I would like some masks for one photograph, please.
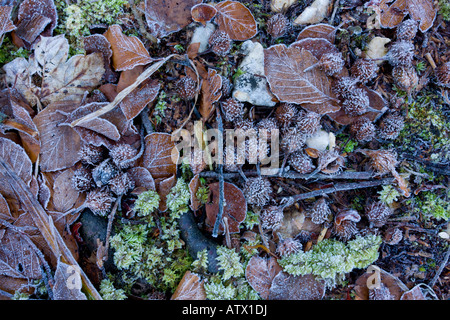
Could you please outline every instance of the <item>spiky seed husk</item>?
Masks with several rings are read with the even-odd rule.
[[[94,180],[93,179],[91,170],[85,167],[81,167],[75,170],[71,180],[72,184],[72,185],[77,191],[84,192],[88,191],[95,186]]]
[[[368,118],[364,117],[360,117],[360,118],[355,121],[355,122],[351,124],[350,129],[350,133],[360,142],[372,140],[375,136],[376,132],[376,128],[375,126]]]
[[[345,160],[343,156],[341,155],[340,154],[338,149],[336,148],[332,148],[334,149],[330,149],[320,152],[319,155],[318,166],[320,170],[324,173],[329,174],[336,174],[341,171],[344,165]]]
[[[325,198],[321,198],[315,202],[309,212],[309,216],[311,217],[311,221],[316,224],[321,224],[327,221],[329,217],[332,213]]]
[[[292,104],[288,103],[282,103],[276,108],[275,112],[275,116],[280,125],[286,127],[294,120],[296,116],[298,111],[296,107]]]
[[[366,92],[361,88],[356,88],[353,92],[346,97],[342,104],[345,113],[352,116],[355,116],[364,114],[370,106],[370,100]]]
[[[243,192],[248,204],[255,205],[261,207],[265,206],[269,202],[272,192],[272,188],[270,182],[266,179],[259,177],[250,178],[246,181],[244,185]]]
[[[291,154],[290,155],[288,161],[289,164],[293,169],[301,174],[305,174],[310,173],[314,170],[315,166],[313,164],[312,160],[306,155],[305,155],[303,151],[298,151]]]
[[[280,225],[283,220],[284,215],[283,211],[280,207],[276,206],[269,206],[265,208],[260,212],[260,219],[261,227],[264,229],[275,229]]]
[[[355,221],[346,220],[344,221],[343,221],[339,224],[334,223],[332,232],[335,235],[340,239],[346,241],[348,240],[358,233],[358,231]]]
[[[326,53],[321,56],[321,57],[318,63],[319,68],[321,68],[328,76],[332,76],[341,72],[345,64],[345,63],[342,57],[341,53]]]
[[[394,300],[394,296],[391,294],[389,289],[385,284],[381,282],[379,287],[378,288],[374,288],[369,290],[369,300]]]
[[[379,126],[379,130],[378,133],[380,138],[385,139],[396,139],[400,133],[404,126],[404,120],[402,116],[394,114],[391,114],[382,120]]]
[[[321,116],[320,114],[313,112],[309,111],[307,112],[299,112],[299,114],[297,117],[296,122],[296,126],[299,130],[300,131],[308,135],[312,135],[320,128],[320,124]]]
[[[194,79],[189,76],[185,76],[177,81],[175,84],[175,89],[179,97],[184,100],[193,100],[197,92],[197,83]]]
[[[385,204],[381,202],[376,202],[369,205],[366,209],[366,215],[369,221],[370,222],[376,227],[381,227],[386,223],[387,219],[392,213],[391,209]]]
[[[415,89],[417,86],[419,82],[419,78],[417,73],[414,67],[410,66],[397,66],[392,69],[392,74],[394,81],[397,85],[401,89],[408,92]]]
[[[350,96],[357,89],[357,85],[358,79],[351,77],[342,77],[337,79],[332,82],[332,90],[339,98],[344,99]]]
[[[111,159],[107,159],[102,162],[96,167],[92,170],[92,176],[94,181],[98,187],[100,187],[108,184],[111,179],[115,177],[119,173],[119,169],[113,164]]]
[[[229,98],[222,102],[222,109],[225,114],[225,121],[232,122],[242,118],[243,114],[243,104],[237,100],[233,98]]]
[[[395,153],[391,151],[387,150],[363,150],[365,154],[370,157],[372,167],[376,170],[381,174],[392,172],[395,168],[397,164],[397,157]]]
[[[233,87],[233,85],[231,81],[226,77],[221,75],[222,81],[222,85],[221,89],[222,93],[222,98],[229,98],[231,94]]]
[[[271,138],[271,133],[275,131],[275,130],[279,130],[279,127],[276,119],[272,117],[268,118],[267,118],[260,120],[257,124],[257,128],[259,132],[259,135],[261,135],[263,130],[266,130],[267,134],[267,140],[270,140]]]
[[[384,235],[384,239],[385,243],[391,245],[395,245],[399,243],[403,238],[403,234],[400,228],[392,227],[388,229],[387,229]]]
[[[285,257],[292,254],[299,252],[303,247],[300,241],[296,240],[292,238],[286,238],[288,239],[284,239],[280,240],[277,246],[276,253],[278,253],[280,257]]]
[[[130,145],[128,144],[120,144],[111,148],[110,152],[110,156],[113,162],[117,167],[121,169],[125,169],[131,166],[133,161],[130,161],[137,155],[138,151]]]
[[[410,66],[412,62],[414,55],[414,44],[408,41],[401,40],[395,42],[388,51],[387,56],[389,63],[394,66]]]
[[[399,24],[396,31],[396,36],[398,40],[401,40],[410,41],[414,39],[416,35],[418,30],[418,26],[416,21],[412,19],[408,19]]]
[[[282,140],[281,138],[280,146],[281,148],[286,154],[290,154],[294,152],[302,150],[303,145],[304,146],[306,139],[306,135],[302,132],[301,132],[296,128],[290,128],[288,129],[283,131]]]
[[[104,160],[105,154],[105,149],[101,146],[95,146],[91,144],[83,144],[80,149],[79,153],[80,159],[83,163],[93,165],[95,165],[99,163],[103,160]]]
[[[224,157],[224,162],[223,162],[225,170],[231,172],[238,172],[239,170],[237,151],[237,149],[233,146],[231,146],[227,145],[224,149],[223,153]],[[230,159],[227,159],[228,156]],[[229,156],[226,155],[230,154]]]
[[[125,194],[130,190],[132,190],[135,186],[135,184],[133,180],[131,180],[127,173],[121,173],[109,181],[110,190],[115,194],[118,196]]]
[[[110,193],[110,192],[105,189],[98,188],[88,192],[85,203],[86,207],[90,209],[95,215],[106,216],[110,211],[113,203],[115,199]]]
[[[227,33],[221,30],[217,29],[211,35],[209,39],[209,44],[211,48],[211,51],[220,56],[225,56],[230,52],[231,48],[232,41],[231,40]]]
[[[275,39],[280,37],[284,35],[287,31],[289,24],[289,20],[282,14],[278,13],[274,15],[268,20],[266,25],[268,34],[272,36]]]
[[[377,64],[375,62],[371,60],[361,59],[357,59],[353,64],[350,70],[351,73],[353,77],[358,79],[361,83],[366,83],[376,78],[379,68]]]
[[[438,85],[441,86],[445,87],[450,88],[450,61],[443,64],[435,69],[435,73]]]

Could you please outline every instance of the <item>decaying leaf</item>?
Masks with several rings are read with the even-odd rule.
[[[138,65],[145,65],[153,61],[148,52],[139,38],[134,36],[127,36],[123,34],[121,26],[117,25],[111,25],[104,35],[110,43],[113,52],[112,57],[112,62],[113,66],[116,71],[122,71],[131,69]]]
[[[293,46],[287,47],[283,44],[278,44],[264,50],[265,75],[270,86],[271,91],[280,101],[299,104],[320,104],[320,113],[326,113],[338,111],[340,106],[336,106],[336,99],[334,94],[331,89],[331,81],[327,75],[318,68],[314,68],[306,72],[304,70],[318,61],[310,51]]]
[[[239,224],[245,220],[247,209],[247,204],[242,191],[233,184],[225,182],[224,185],[224,203],[223,216],[228,218],[229,233],[236,233],[240,231]],[[208,226],[212,228],[216,221],[217,215],[219,212],[219,199],[220,195],[219,190],[219,182],[209,184],[209,188],[212,195],[212,199],[210,203],[205,204],[206,212],[207,217],[205,221]],[[219,230],[223,232],[223,224],[221,224]]]
[[[424,32],[431,28],[436,17],[437,11],[431,0],[397,0],[389,6],[388,4],[392,1],[386,0],[382,0],[379,5],[381,11],[380,20],[382,27],[391,28],[395,27],[401,23],[405,16],[409,13],[413,19],[419,22],[419,29]]]
[[[295,41],[297,42],[292,43],[290,47],[296,47],[300,49],[304,49],[310,52],[315,58],[319,60],[323,54],[330,53],[340,53],[336,46],[331,43],[330,41],[325,38],[317,38],[309,37],[311,38],[306,38]]]
[[[35,41],[39,36],[51,22],[51,19],[45,16],[41,15],[35,12],[32,17],[20,21],[17,26],[17,30],[13,33],[17,36],[23,41],[26,47],[30,47]]]
[[[204,281],[200,279],[198,275],[189,271],[187,271],[179,283],[177,288],[171,298],[171,300],[206,300],[206,293],[204,287]]]
[[[213,19],[217,13],[217,9],[215,7],[208,4],[201,3],[196,5],[191,8],[191,12],[192,18],[194,21],[202,23],[204,26],[205,24]]]
[[[137,116],[148,104],[156,99],[160,89],[160,83],[156,80],[152,80],[144,82],[140,87],[133,90],[128,96],[124,98],[120,104],[120,107],[127,119],[127,120],[131,120]]]
[[[54,181],[53,188],[53,203],[55,210],[63,213],[67,212],[72,209],[76,202],[79,196],[79,192],[73,188],[71,181],[73,174],[73,170],[70,168],[65,170],[58,175]]]
[[[294,276],[284,272],[279,272],[273,280],[269,295],[269,300],[318,300],[322,299],[325,292],[325,284],[310,274],[302,276]]]
[[[202,116],[203,121],[207,121],[211,115],[214,109],[214,103],[220,99],[222,95],[222,89],[221,91],[222,84],[222,80],[221,76],[217,72],[217,71],[213,69],[209,69],[207,78],[202,82],[201,91],[201,95],[202,93],[199,109],[199,111]]]
[[[176,174],[177,163],[178,159],[178,152],[170,134],[160,133],[151,133],[145,137],[145,149],[143,159],[143,166],[148,169],[154,179],[161,178],[166,178],[172,175]]]
[[[10,17],[11,15],[12,7],[10,6],[0,6],[0,36],[15,29],[16,29]]]
[[[103,76],[106,81],[113,83],[117,81],[117,74],[111,69],[110,65],[111,59],[113,52],[110,44],[108,40],[104,35],[98,34],[93,35],[89,36],[83,38],[84,44],[84,48],[87,54],[92,54],[90,53],[98,52],[102,55],[104,63],[105,72]]]
[[[55,274],[55,282],[53,290],[54,298],[56,300],[88,300],[85,294],[81,292],[81,286],[82,282],[81,277],[77,269],[72,266],[60,261],[59,260]]]
[[[282,271],[282,269],[275,258],[271,256],[267,259],[257,256],[253,256],[249,261],[245,271],[245,275],[247,280],[254,290],[258,292],[262,299],[268,299],[270,293],[270,289],[273,280],[278,273]]]
[[[39,15],[47,18],[51,21],[42,33],[43,36],[51,36],[57,24],[58,17],[56,7],[53,0],[26,0],[20,3],[18,14],[18,22],[25,20],[32,19],[35,15]]]
[[[167,196],[170,192],[171,188],[175,186],[177,180],[175,175],[171,175],[170,177],[166,178],[161,178],[155,179],[155,184],[156,190],[160,198],[159,211],[163,212],[167,210],[167,206],[166,202]]]
[[[145,0],[145,12],[146,20],[152,35],[158,38],[162,38],[172,33],[180,30],[192,22],[191,11],[192,7],[202,2],[202,0],[186,0],[182,1],[176,0]]]
[[[149,171],[145,168],[143,167],[133,167],[128,170],[127,173],[130,179],[134,181],[135,188],[137,188],[141,187],[146,190],[156,190],[155,183],[155,182]]]
[[[190,208],[195,212],[200,208],[202,204],[201,203],[198,199],[196,195],[198,190],[201,185],[200,181],[200,177],[197,173],[191,180],[189,184],[189,188],[191,197],[190,196],[191,201]]]
[[[232,40],[243,41],[247,40],[255,36],[257,32],[257,24],[250,10],[241,3],[236,1],[231,1],[223,1],[216,4],[217,13],[215,21],[218,25],[220,30],[225,31]]]

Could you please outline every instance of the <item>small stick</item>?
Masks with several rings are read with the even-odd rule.
[[[435,68],[436,69],[437,66],[436,65],[434,60],[429,52],[428,51],[425,55],[426,58],[430,64],[434,71]]]
[[[106,237],[104,249],[105,254],[103,260],[104,261],[106,261],[108,258],[108,251],[110,239],[111,232],[112,230],[112,226],[115,216],[119,203],[121,202],[122,196],[119,196],[116,201],[108,217],[108,221]]]
[[[218,164],[217,167],[218,167],[219,175],[219,211],[217,215],[212,234],[213,237],[217,237],[218,235],[220,225],[222,222],[222,220],[224,208],[223,209],[224,203],[224,185],[223,168],[223,164]],[[223,135],[223,125],[221,116],[219,111],[217,111],[217,118],[218,128],[221,135]],[[223,146],[219,146],[219,151],[222,147]]]
[[[331,179],[335,180],[339,179],[348,180],[368,180],[373,178],[376,176],[371,172],[361,172],[347,171],[336,175],[320,174],[316,174],[313,179],[320,180],[324,180]],[[306,180],[311,178],[311,174],[302,174],[292,171],[282,173],[281,178],[294,179],[304,179]],[[211,178],[217,178],[219,173],[212,171],[204,171],[200,173],[200,177]],[[231,172],[229,173],[224,173],[223,175],[225,179],[232,179],[243,175],[237,172]],[[244,173],[247,176],[258,176],[258,171],[248,171]],[[275,175],[264,175],[267,177],[281,177],[277,174]]]
[[[428,285],[432,288],[435,284],[439,278],[443,270],[447,264],[449,260],[450,256],[450,247],[449,247],[445,255],[443,260],[440,265],[435,275]]]

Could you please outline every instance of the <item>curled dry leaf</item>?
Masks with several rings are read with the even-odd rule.
[[[78,106],[77,104],[65,102],[59,102],[48,106],[33,119],[39,132],[41,141],[40,166],[41,171],[55,171],[65,169],[74,165],[79,159],[79,151],[81,144],[81,139],[77,132],[69,126],[62,126],[60,125],[67,122],[67,117],[64,113],[68,114],[75,110]]]
[[[145,149],[143,159],[143,166],[149,170],[153,178],[165,178],[176,174],[178,156],[178,152],[170,134],[162,133],[151,133],[145,137]]]
[[[104,62],[105,73],[104,73],[103,77],[107,82],[111,82],[113,83],[117,81],[117,74],[111,69],[110,65],[111,59],[113,52],[110,44],[107,38],[100,34],[93,34],[95,35],[88,36],[83,38],[84,44],[84,48],[87,54],[89,54],[97,52],[101,54]]]
[[[16,29],[11,19],[11,16],[12,6],[0,6],[0,36],[15,29]]]
[[[322,38],[327,40],[331,43],[334,43],[335,39],[335,33],[337,29],[334,27],[328,24],[322,23],[318,23],[320,24],[311,25],[304,28],[298,35],[296,41],[309,38]]]
[[[131,120],[140,114],[140,113],[146,106],[146,105],[155,100],[157,96],[160,89],[160,83],[156,80],[149,80],[140,85],[140,86],[132,91],[129,95],[125,97],[119,105],[127,120]]]
[[[313,275],[309,274],[302,276],[294,276],[284,272],[279,272],[273,280],[269,295],[269,300],[318,300],[322,299],[325,292],[325,284],[321,281],[316,279]]]
[[[419,22],[419,29],[423,32],[427,31],[433,24],[436,17],[437,11],[433,4],[433,1],[429,0],[397,0],[390,5],[387,4],[392,1],[386,0],[382,0],[379,4],[380,10],[381,8],[380,21],[382,26],[388,28],[393,28],[400,24],[408,13],[410,14],[411,18]]]
[[[247,203],[242,191],[233,184],[225,182],[224,185],[224,202],[225,204],[223,210],[223,216],[228,218],[229,233],[238,233],[240,230],[239,225],[245,220],[247,209]],[[207,219],[205,221],[208,226],[212,228],[215,224],[217,216],[219,212],[219,199],[220,195],[219,190],[219,182],[209,184],[209,188],[212,195],[212,198],[211,202],[205,205]],[[223,231],[223,225],[221,223],[219,231]]]
[[[141,187],[146,190],[156,190],[155,183],[154,179],[150,173],[146,168],[142,167],[134,167],[127,170],[127,173],[130,179],[134,182],[135,188],[139,188]]]
[[[204,287],[204,280],[200,280],[198,275],[187,270],[186,272],[181,280],[178,285],[177,288],[171,298],[171,300],[206,300],[206,293]]]
[[[167,178],[159,178],[155,179],[155,184],[156,190],[158,194],[160,197],[159,210],[162,212],[166,211],[167,209],[166,199],[168,194],[170,193],[171,188],[175,186],[177,180],[175,175],[173,175]]]
[[[202,0],[186,0],[182,1],[176,0],[145,0],[145,13],[146,21],[149,27],[151,34],[157,38],[162,38],[172,33],[180,30],[192,22],[191,11],[192,7],[202,2]]]
[[[110,43],[113,52],[112,57],[112,62],[113,66],[116,71],[122,71],[131,69],[138,65],[145,65],[153,61],[148,52],[139,38],[134,36],[127,36],[122,33],[122,28],[118,25],[111,25],[104,35]]]
[[[194,21],[202,23],[204,25],[215,17],[217,13],[217,9],[210,5],[201,3],[196,5],[191,8],[191,12],[192,18]]]
[[[214,103],[220,99],[222,95],[222,79],[215,69],[208,69],[208,74],[206,79],[202,82],[201,91],[202,96],[200,103],[199,111],[202,116],[203,121],[207,121],[211,115],[214,109]]]
[[[216,4],[217,13],[215,21],[219,27],[219,29],[227,33],[231,40],[243,41],[247,40],[255,36],[257,32],[257,24],[250,10],[241,3],[236,1],[223,1]]]
[[[194,213],[200,208],[202,204],[201,203],[198,199],[196,195],[199,188],[201,186],[199,174],[196,174],[191,180],[189,184],[190,198],[191,202],[190,206]]]
[[[310,51],[293,46],[288,48],[283,44],[279,44],[264,50],[264,58],[265,74],[272,92],[280,101],[285,102],[299,104],[309,104],[312,112],[323,113],[334,112],[340,109],[334,94],[331,89],[331,80],[324,72],[317,68],[304,72],[305,69],[315,64],[318,60]],[[313,105],[317,105],[316,109]]]
[[[271,256],[267,259],[257,256],[253,256],[249,261],[246,268],[245,273],[246,278],[249,283],[254,290],[258,292],[262,299],[266,300],[269,298],[270,290],[273,280],[278,273],[282,271],[281,267],[273,256]]]
[[[80,276],[77,270],[72,266],[65,263],[59,260],[57,266],[55,273],[55,277],[54,278],[55,282],[53,290],[54,298],[56,300],[88,300],[85,294],[81,292],[81,286],[82,281]]]
[[[50,19],[50,23],[46,27],[40,35],[47,36],[51,36],[57,24],[58,17],[56,7],[53,0],[25,0],[20,4],[18,12],[18,21],[19,23],[24,20],[29,20],[38,15]]]

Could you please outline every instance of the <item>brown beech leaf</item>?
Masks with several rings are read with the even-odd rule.
[[[121,26],[117,25],[111,25],[104,35],[110,43],[113,52],[112,57],[112,63],[115,71],[122,71],[131,69],[138,65],[145,65],[153,61],[148,52],[139,38],[134,36],[127,36],[123,34]]]
[[[40,168],[42,172],[51,171],[55,171],[65,169],[74,165],[79,159],[79,152],[81,144],[81,140],[77,132],[69,126],[60,124],[66,123],[67,117],[64,113],[69,114],[77,108],[79,104],[66,102],[57,102],[48,106],[33,119],[39,131],[41,141]]]
[[[34,13],[33,16],[27,19],[23,19],[19,22],[17,26],[17,30],[14,32],[16,36],[23,40],[26,47],[30,47],[39,36],[51,22],[51,19],[38,13]]]
[[[5,198],[4,198],[2,194],[0,194],[0,218],[3,219],[7,220],[12,217],[11,214],[9,206]],[[2,234],[0,232],[0,239]]]
[[[29,186],[32,179],[32,165],[31,161],[23,148],[19,145],[8,139],[0,137],[0,156],[5,161],[10,164],[20,178]],[[4,187],[3,183],[0,189],[2,192]]]
[[[247,204],[242,191],[233,184],[225,182],[224,185],[224,201],[225,203],[223,211],[223,217],[228,217],[229,233],[236,233],[240,232],[239,224],[245,220],[247,209]],[[219,211],[219,182],[209,184],[209,188],[212,195],[212,202],[205,204],[206,214],[206,218],[205,222],[211,229],[214,225]],[[219,230],[223,232],[223,224],[221,224]]]
[[[127,120],[131,120],[137,116],[150,102],[154,101],[158,94],[160,89],[160,83],[156,80],[148,80],[135,89],[126,97],[122,101],[119,105],[127,119]]]
[[[214,7],[208,4],[201,3],[196,5],[191,8],[191,15],[193,20],[197,22],[199,22],[204,25],[215,17],[217,13],[217,9]]]
[[[271,285],[274,278],[282,269],[275,258],[271,256],[267,259],[257,256],[253,256],[249,261],[245,271],[245,275],[248,282],[254,290],[258,292],[262,299],[267,300],[269,296],[270,290]]]
[[[272,92],[280,101],[298,104],[315,104],[332,105],[333,101],[336,101],[335,96],[332,92],[331,87],[331,81],[324,72],[317,68],[304,72],[304,70],[318,61],[310,51],[292,46],[288,48],[283,44],[278,44],[264,50],[264,56],[265,74]],[[320,111],[324,113],[336,111],[336,109],[330,107]]]
[[[423,32],[427,31],[433,25],[437,11],[433,4],[433,1],[429,0],[397,0],[388,7],[389,0],[384,0],[380,2],[381,11],[380,18],[381,25],[386,28],[393,28],[400,24],[409,11],[411,18],[419,22],[419,29]]]
[[[19,22],[23,20],[30,19],[36,14],[43,16],[51,20],[49,24],[41,34],[41,35],[46,36],[51,36],[57,24],[58,17],[56,7],[53,0],[25,0],[19,5],[18,16],[18,20]]]
[[[127,173],[129,177],[133,182],[134,180],[135,188],[142,188],[146,190],[156,190],[155,183],[155,182],[149,171],[146,168],[142,167],[134,167],[127,170]]]
[[[335,39],[335,36],[336,28],[328,24],[322,23],[321,23],[313,25],[307,26],[298,34],[296,41],[309,38],[322,38],[327,40],[331,43],[334,43]]]
[[[181,1],[177,0],[145,0],[145,13],[146,21],[149,27],[151,34],[157,38],[162,38],[172,33],[180,30],[192,22],[191,9],[193,6],[202,2],[202,0],[185,0]]]
[[[200,280],[198,275],[187,270],[186,272],[181,280],[178,285],[177,288],[171,298],[171,300],[206,300],[206,293],[204,287],[204,280]]]
[[[52,198],[54,207],[56,211],[64,213],[67,212],[74,207],[75,204],[79,197],[79,192],[73,188],[71,181],[74,171],[70,168],[65,170],[58,175],[54,181],[53,188],[53,196]]]
[[[323,298],[325,291],[325,284],[321,281],[316,279],[313,275],[309,274],[302,276],[297,276],[291,275],[285,272],[279,272],[273,280],[269,295],[269,300],[319,300]]]
[[[407,286],[397,277],[386,271],[382,269],[379,269],[380,277],[382,283],[389,289],[390,293],[394,298],[394,300],[399,300],[403,294],[409,290]],[[356,295],[355,300],[369,300],[369,289],[367,285],[374,273],[373,274],[367,271],[363,274],[356,280],[354,289]]]
[[[76,269],[72,266],[61,261],[58,261],[57,267],[55,272],[54,281],[55,281],[53,291],[54,296],[54,300],[88,300],[85,294],[81,292],[81,287],[76,286],[77,283],[81,284],[81,278]]]
[[[217,13],[215,21],[219,27],[219,29],[227,33],[232,40],[244,41],[255,36],[257,32],[257,24],[250,10],[241,3],[236,1],[231,1],[222,1],[215,5]]]
[[[110,66],[110,62],[113,52],[110,44],[108,40],[104,35],[98,34],[93,35],[89,36],[83,38],[84,48],[87,54],[98,52],[102,55],[104,63],[105,72],[103,76],[106,81],[113,83],[117,81],[117,74],[112,70]]]
[[[306,39],[301,39],[291,44],[290,48],[295,47],[300,49],[304,49],[310,52],[315,58],[319,60],[323,54],[328,53],[337,53],[340,51],[330,41],[324,38],[304,38]]]
[[[222,89],[221,91],[222,83],[222,79],[215,69],[208,69],[208,75],[206,79],[202,82],[201,91],[201,95],[202,93],[199,109],[199,111],[202,116],[203,121],[207,121],[211,115],[214,109],[214,103],[220,99],[222,95]]]
[[[417,285],[410,290],[406,292],[401,296],[400,300],[427,300],[423,293],[421,289],[421,284]]]
[[[369,120],[374,121],[380,117],[387,109],[387,103],[379,93],[364,86],[362,88],[367,92],[369,99],[370,103],[370,107],[380,111],[380,113],[375,112],[371,111],[367,112],[361,116],[351,116],[346,114],[343,109],[333,113],[326,114],[332,119],[338,123],[343,125],[347,125],[352,123],[356,121],[360,117],[367,117]]]
[[[151,133],[145,137],[145,149],[143,159],[143,166],[148,169],[154,179],[161,178],[166,178],[172,175],[176,174],[178,156],[178,152],[170,134],[162,133]]]
[[[11,19],[11,16],[12,6],[0,6],[0,36],[15,29],[16,29]]]

